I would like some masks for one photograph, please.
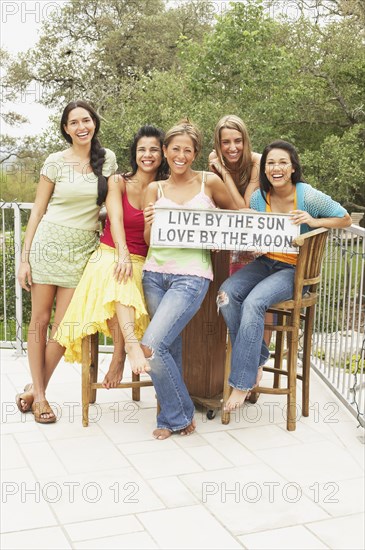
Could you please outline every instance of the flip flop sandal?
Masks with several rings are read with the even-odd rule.
[[[29,391],[30,389],[33,385],[32,383],[25,385],[23,393],[18,394],[16,395],[15,400],[17,406],[20,412],[25,413],[30,412],[32,404],[33,404],[34,398],[33,394]],[[26,403],[27,408],[25,410],[22,406],[21,400],[25,401]]]
[[[56,422],[56,417],[54,413],[47,400],[44,400],[39,402],[33,403],[31,409],[34,416],[36,422],[44,424],[52,423]],[[46,418],[42,417],[43,414],[50,414],[54,416]]]

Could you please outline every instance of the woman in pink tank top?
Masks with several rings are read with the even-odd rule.
[[[149,367],[139,343],[149,321],[142,288],[142,269],[148,249],[143,237],[144,225],[143,210],[144,196],[148,186],[155,179],[162,179],[166,177],[165,163],[162,156],[163,133],[153,126],[145,125],[138,130],[130,149],[132,170],[129,174],[111,176],[108,180],[108,192],[106,200],[106,207],[108,214],[99,247],[91,257],[88,263],[65,316],[55,336],[56,340],[65,348],[65,360],[71,362],[81,362],[81,343],[84,336],[98,332],[113,338],[114,347],[113,358],[103,382],[104,387],[108,389],[116,386],[122,379],[126,352],[133,372],[139,374],[148,371]]]

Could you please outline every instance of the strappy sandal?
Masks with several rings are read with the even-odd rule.
[[[15,401],[18,408],[20,412],[25,413],[30,412],[34,399],[34,397],[30,390],[33,385],[31,382],[24,387],[24,389],[23,393],[17,394],[15,398]],[[26,403],[27,408],[25,410],[22,406],[21,400],[25,401]]]
[[[32,412],[34,416],[36,422],[44,424],[52,423],[56,422],[56,417],[54,413],[47,400],[42,401],[33,403],[31,407]],[[41,416],[45,414],[50,414],[54,416],[45,418]]]

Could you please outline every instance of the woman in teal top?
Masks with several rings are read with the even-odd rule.
[[[16,400],[19,410],[26,412],[31,409],[37,422],[44,423],[55,422],[56,417],[45,397],[47,385],[63,353],[63,348],[53,340],[53,336],[64,315],[87,262],[98,244],[98,215],[107,193],[107,177],[115,173],[117,167],[114,152],[102,148],[97,136],[100,126],[100,119],[93,107],[82,101],[68,103],[63,112],[60,125],[61,133],[70,146],[67,150],[50,155],[42,168],[36,196],[26,231],[18,277],[20,285],[27,291],[31,291],[32,311],[28,332],[28,357],[33,383],[26,386],[23,394],[17,395]],[[47,342],[47,332],[55,299],[56,305],[50,336]]]
[[[231,368],[229,383],[233,390],[224,406],[227,411],[231,411],[243,404],[248,393],[259,381],[261,367],[269,357],[269,351],[263,339],[265,313],[271,305],[293,297],[296,254],[268,252],[235,273],[223,283],[219,291],[217,302],[229,330],[232,345]],[[302,171],[297,152],[293,145],[281,140],[273,142],[264,149],[260,164],[260,189],[253,193],[249,206],[258,211],[291,214],[292,224],[300,225],[301,233],[318,227],[335,228],[344,228],[351,225],[351,218],[344,208],[330,197],[302,182]]]

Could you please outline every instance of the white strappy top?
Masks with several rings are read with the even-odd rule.
[[[164,248],[150,247],[143,270],[148,271],[180,275],[189,275],[203,277],[212,280],[213,276],[210,251],[205,249],[175,248]],[[161,184],[158,181],[159,191],[159,197],[155,204],[157,206],[178,209],[184,207],[195,209],[215,209],[216,207],[211,198],[205,192],[206,173],[202,172],[202,182],[200,191],[191,199],[181,204],[177,203],[170,199],[165,197]]]

